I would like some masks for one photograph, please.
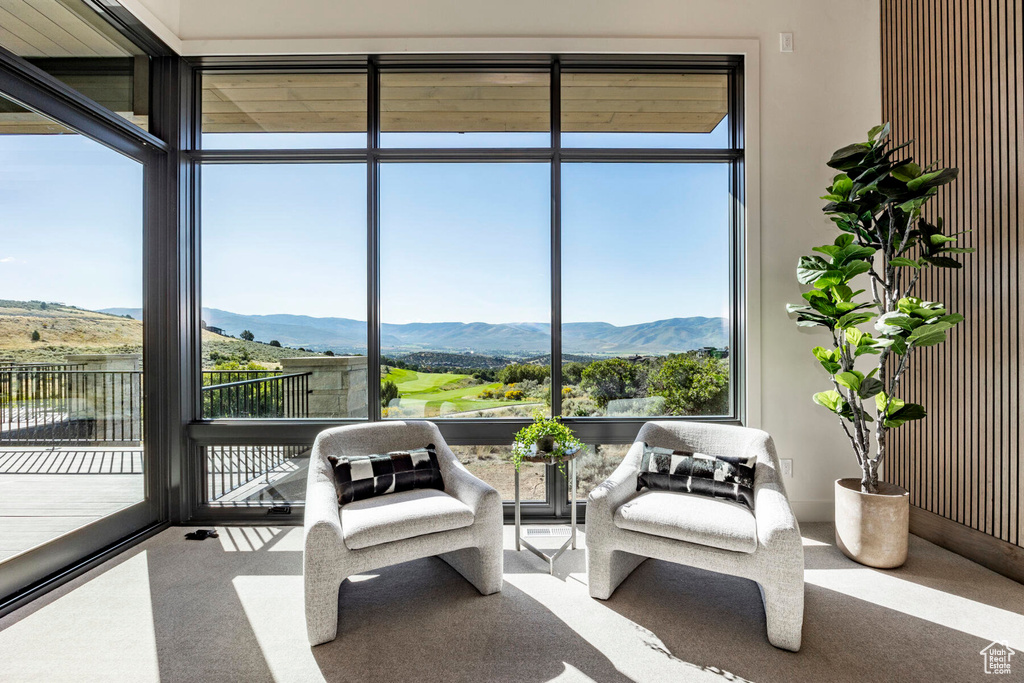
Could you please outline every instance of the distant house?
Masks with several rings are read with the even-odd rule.
[[[695,353],[696,357],[701,358],[709,358],[724,359],[729,357],[729,351],[728,347],[720,349],[712,346],[707,346],[696,350]]]
[[[223,329],[218,327],[212,326],[206,326],[205,329],[215,334],[223,336],[229,336]]]

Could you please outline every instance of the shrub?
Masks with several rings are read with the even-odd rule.
[[[589,392],[599,407],[605,408],[610,400],[642,397],[644,393],[646,380],[644,368],[620,358],[614,358],[591,363],[582,372],[580,386]]]
[[[31,341],[36,342],[41,340],[41,336],[38,330],[34,330],[31,335]]]
[[[390,405],[392,401],[400,399],[400,393],[395,382],[389,379],[384,379],[381,384],[381,402],[382,408],[386,409]]]
[[[269,343],[270,346],[276,347],[280,348],[282,346],[279,340],[271,340]]]
[[[331,357],[335,356],[334,352],[332,350],[328,350],[324,352],[324,355],[327,356]]]
[[[528,364],[513,363],[501,369],[498,374],[498,380],[505,384],[513,384],[529,380],[531,380],[539,383],[549,376],[550,370],[548,366]]]
[[[254,335],[251,331],[247,330],[243,330],[239,336],[242,340],[249,341],[254,341]]]
[[[584,363],[578,362],[569,362],[562,365],[562,377],[564,382],[568,384],[577,384],[581,381],[582,373],[586,366]]]
[[[651,376],[650,394],[665,397],[666,401],[665,410],[670,415],[721,415],[729,413],[729,395],[728,388],[729,380],[727,363],[715,358],[697,358],[690,356],[680,355],[665,360],[661,367]]]
[[[523,391],[518,389],[514,389],[505,392],[504,397],[507,400],[516,401],[523,400],[525,395]]]

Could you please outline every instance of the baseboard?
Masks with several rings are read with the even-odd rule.
[[[1018,582],[1024,583],[1024,548],[1007,542],[917,507],[910,506],[910,532]]]
[[[827,500],[795,501],[789,501],[798,522],[830,522],[834,521],[834,502],[831,498]]]

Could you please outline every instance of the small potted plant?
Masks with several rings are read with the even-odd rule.
[[[557,465],[561,471],[565,473],[565,463],[583,448],[583,444],[574,434],[570,428],[560,422],[559,417],[547,418],[537,410],[534,414],[534,422],[520,430],[515,436],[512,447],[512,461],[516,471],[520,470],[523,461],[548,463]]]

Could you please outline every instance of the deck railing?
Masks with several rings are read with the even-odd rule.
[[[285,468],[287,461],[307,455],[309,450],[309,446],[269,445],[233,445],[231,446],[208,446],[204,449],[206,457],[207,500],[211,502],[218,501],[231,492],[237,494],[232,497],[243,500],[248,492],[240,489],[262,477],[266,477],[260,486],[255,486],[250,493],[257,494],[270,483],[275,470],[281,475],[289,474]]]
[[[279,371],[203,371],[202,404],[203,419],[236,418],[299,418],[308,416],[309,402],[309,378],[312,373],[301,373],[283,374]]]
[[[142,438],[142,371],[92,371],[69,369],[79,366],[54,364],[10,366],[0,367],[0,443],[15,443],[25,445],[57,442],[75,444],[118,443],[139,443]]]

